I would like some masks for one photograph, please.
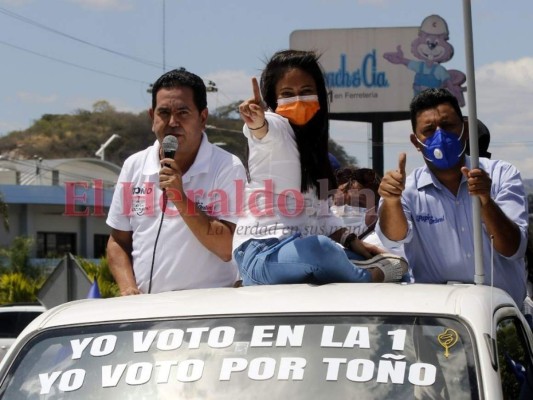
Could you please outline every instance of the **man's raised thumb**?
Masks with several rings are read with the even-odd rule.
[[[406,153],[400,153],[399,158],[398,166],[398,170],[401,174],[405,176],[406,158]]]

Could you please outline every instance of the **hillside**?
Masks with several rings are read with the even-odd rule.
[[[94,103],[92,111],[80,109],[71,114],[46,114],[34,122],[30,128],[22,131],[14,131],[0,138],[0,156],[15,159],[30,159],[36,157],[48,159],[86,157],[93,158],[99,147],[115,133],[121,137],[113,141],[105,151],[105,160],[121,166],[128,156],[152,144],[155,136],[151,132],[151,121],[146,111],[136,114],[116,111],[106,100]],[[211,142],[216,143],[239,157],[244,163],[246,142],[242,132],[242,122],[235,112],[238,104],[231,104],[215,110],[209,117],[206,132]],[[330,141],[330,151],[335,155],[342,165],[357,164],[357,160],[347,155],[343,148],[334,141]],[[524,179],[526,192],[533,198],[533,179]]]
[[[0,138],[0,155],[14,159],[29,159],[35,157],[46,159],[88,157],[95,157],[95,151],[114,134],[118,134],[120,138],[111,142],[105,151],[105,160],[121,166],[128,156],[152,144],[155,137],[151,130],[151,122],[147,112],[136,114],[116,111],[114,107],[104,100],[94,104],[92,111],[80,109],[71,114],[45,114],[29,128],[22,131],[14,131]],[[234,111],[238,105],[232,104],[216,110],[209,117],[206,132],[211,142],[218,144],[244,161],[246,141],[242,133],[242,122]],[[355,159],[348,156],[342,147],[331,141],[330,150],[343,165],[357,163]]]
[[[105,151],[105,160],[121,166],[128,156],[151,145],[154,140],[154,135],[151,131],[151,122],[147,112],[136,114],[116,111],[114,107],[104,100],[94,104],[92,111],[80,109],[71,114],[47,114],[36,120],[30,128],[22,131],[14,131],[0,138],[0,156],[12,159],[30,159],[36,157],[47,159],[72,158],[95,158],[95,152],[114,134],[118,134],[120,138],[111,142]],[[228,151],[236,155],[245,163],[246,142],[242,130],[242,122],[235,111],[239,104],[231,104],[215,110],[209,117],[206,132],[210,141],[219,145]],[[357,160],[347,155],[341,146],[330,139],[329,148],[342,165],[357,164]],[[525,179],[524,183],[530,207],[533,211],[533,179]]]

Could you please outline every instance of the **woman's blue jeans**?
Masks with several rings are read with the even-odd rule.
[[[307,283],[358,282],[371,282],[371,275],[367,270],[355,266],[349,259],[364,259],[351,251],[344,250],[326,236],[318,235],[301,238],[293,236],[280,240],[276,238],[262,239],[251,239],[239,246],[234,252],[234,258],[239,268],[243,285]]]

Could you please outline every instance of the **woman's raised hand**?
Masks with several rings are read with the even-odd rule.
[[[259,86],[257,79],[254,77],[252,80],[253,93],[253,97],[243,102],[239,106],[239,110],[241,117],[250,130],[258,130],[266,125],[265,114],[265,107],[261,97]]]

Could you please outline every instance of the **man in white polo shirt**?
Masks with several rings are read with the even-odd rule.
[[[152,90],[152,107],[149,111],[156,140],[152,146],[129,157],[125,162],[118,180],[107,221],[112,230],[107,247],[109,266],[122,295],[128,295],[207,287],[232,286],[238,278],[236,266],[231,262],[232,237],[237,217],[236,204],[246,178],[244,167],[237,157],[208,142],[204,131],[208,114],[205,86],[201,78],[185,70],[173,70],[162,75],[154,84]],[[160,144],[167,135],[177,138],[178,146],[173,158],[166,158]]]

